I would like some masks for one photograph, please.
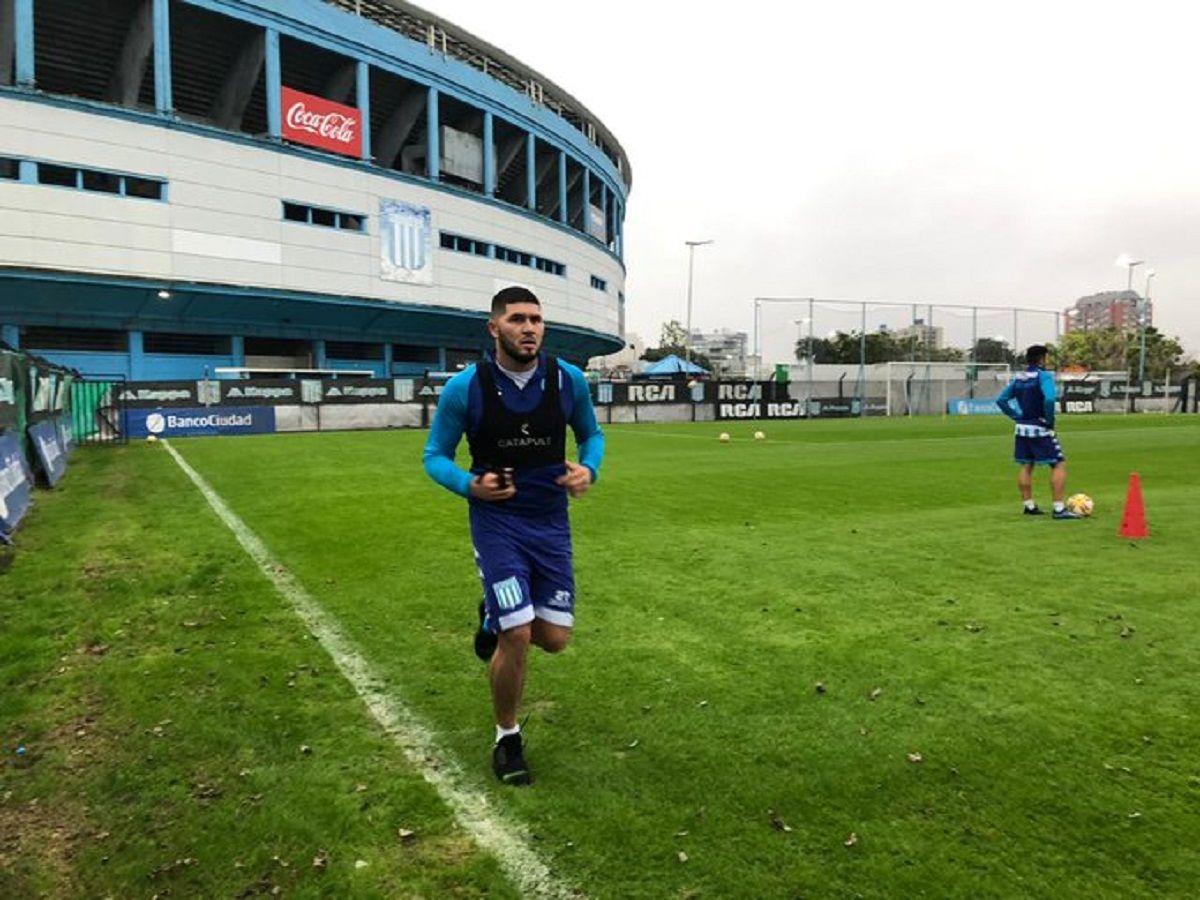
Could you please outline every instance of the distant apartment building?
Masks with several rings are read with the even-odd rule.
[[[1107,328],[1130,329],[1139,327],[1139,308],[1145,306],[1145,325],[1152,325],[1153,304],[1149,301],[1143,302],[1137,291],[1127,290],[1103,292],[1080,298],[1073,306],[1065,311],[1064,332],[1097,330]]]
[[[641,372],[647,364],[640,359],[647,349],[645,341],[637,333],[627,332],[625,336],[626,346],[618,352],[604,356],[592,357],[588,363],[587,370],[598,374],[601,378],[622,380]]]
[[[734,332],[726,329],[713,332],[702,332],[693,330],[690,335],[689,342],[693,353],[707,357],[712,366],[712,374],[717,375],[744,376],[747,372],[747,352],[748,338],[746,332]]]
[[[943,348],[944,340],[944,328],[925,323],[924,319],[918,318],[909,326],[895,330],[891,333],[902,344],[912,341],[928,348],[938,350]]]

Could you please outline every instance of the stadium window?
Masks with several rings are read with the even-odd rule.
[[[446,371],[451,372],[457,371],[471,364],[476,362],[481,358],[481,354],[479,350],[454,348],[446,348]]]
[[[339,341],[326,341],[325,354],[327,359],[345,360],[378,361],[382,359],[381,344],[374,343]]]
[[[32,326],[21,329],[20,339],[21,347],[33,350],[87,351],[95,352],[128,352],[127,332],[117,330],[47,327]]]
[[[231,352],[231,339],[227,336],[200,334],[157,332],[145,332],[143,336],[143,348],[145,353],[154,354],[215,356],[229,356]]]
[[[111,173],[88,170],[82,170],[82,186],[84,190],[116,194],[121,194],[121,181],[120,177]]]
[[[598,277],[592,274],[591,279],[591,287],[600,291],[607,291],[607,281]]]
[[[560,276],[565,276],[565,265],[561,263],[539,257],[534,260],[535,267],[544,272]]]
[[[156,180],[132,176],[124,176],[124,196],[143,199],[162,200],[164,183]]]
[[[38,184],[76,188],[78,184],[78,170],[74,168],[47,163],[39,163],[37,168]]]
[[[15,159],[0,157],[0,179],[7,179],[16,180],[19,176],[19,168],[18,161]]]
[[[309,209],[294,203],[284,202],[283,204],[283,208],[284,220],[293,221],[308,223],[309,219]]]
[[[533,265],[533,255],[526,252],[498,245],[496,247],[496,258],[503,261],[525,266],[529,266]]]
[[[288,359],[311,361],[311,342],[300,339],[253,337],[245,337],[244,342],[244,351],[247,358],[254,357],[273,357],[280,361]]]
[[[425,346],[398,344],[393,344],[393,359],[400,362],[415,363],[423,363],[436,365],[440,363],[440,356],[438,348]]]
[[[487,242],[444,231],[439,234],[439,241],[441,248],[478,256],[489,256],[491,245]]]
[[[72,188],[87,191],[145,199],[162,200],[164,182],[149,178],[42,162],[37,164],[37,180],[39,184]]]
[[[324,227],[362,233],[365,229],[366,216],[362,214],[345,212],[327,208],[311,206],[287,201],[282,201],[283,220]]]

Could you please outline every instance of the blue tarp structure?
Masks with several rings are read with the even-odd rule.
[[[680,374],[699,375],[705,375],[709,374],[708,370],[682,359],[675,355],[669,355],[649,365],[641,374],[645,376],[656,376]]]

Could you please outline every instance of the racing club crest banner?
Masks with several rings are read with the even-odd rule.
[[[380,211],[381,278],[385,280],[424,285],[433,284],[432,230],[431,213],[429,208],[392,200],[381,200]]]

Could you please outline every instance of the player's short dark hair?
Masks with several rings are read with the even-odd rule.
[[[1027,348],[1025,356],[1027,365],[1040,366],[1044,363],[1048,354],[1048,348],[1044,345],[1033,345]]]
[[[492,299],[491,308],[492,317],[503,315],[509,304],[518,303],[531,303],[540,306],[540,302],[533,292],[526,288],[518,286],[511,286],[498,291]]]

